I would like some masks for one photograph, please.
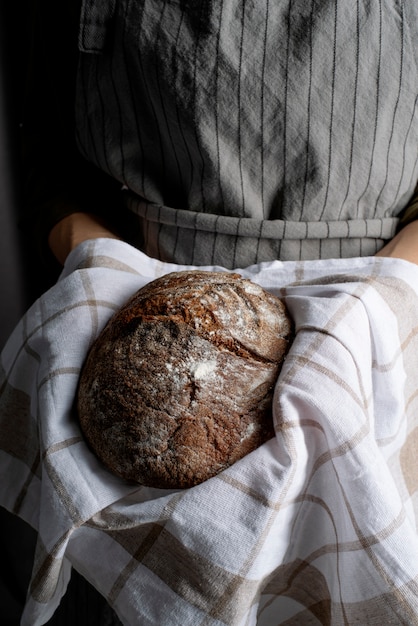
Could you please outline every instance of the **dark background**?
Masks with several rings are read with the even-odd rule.
[[[20,141],[25,83],[25,68],[28,49],[29,2],[0,2],[0,292],[1,296],[0,315],[0,348],[2,348],[20,317],[36,296],[37,287],[29,287],[32,277],[36,275],[38,267],[31,273],[27,247],[18,225],[22,206],[22,177]],[[35,538],[35,533],[22,522],[0,508],[0,611],[2,623],[6,626],[17,625],[24,600],[31,569]]]
[[[21,160],[21,133],[26,76],[26,69],[30,47],[32,0],[0,1],[0,351],[19,319],[36,298],[50,286],[51,278],[32,248],[30,233],[23,234],[20,225],[23,210],[23,170]],[[18,626],[31,574],[36,535],[29,526],[0,507],[0,621],[3,626]],[[103,598],[74,571],[69,589],[59,608],[48,624],[52,626],[104,626],[118,623],[116,618],[110,613]]]
[[[24,260],[24,246],[18,230],[19,213],[22,200],[21,190],[20,147],[20,125],[22,121],[22,99],[24,91],[24,70],[27,51],[27,22],[22,24],[22,14],[27,15],[28,2],[1,2],[0,7],[0,243],[0,281],[1,297],[0,320],[0,345],[2,346],[32,296],[26,288],[27,276],[27,264]]]

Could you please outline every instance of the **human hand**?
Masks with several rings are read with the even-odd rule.
[[[76,212],[65,217],[61,220],[51,229],[48,240],[49,245],[52,252],[59,262],[63,265],[69,253],[79,244],[89,239],[102,238],[120,239],[117,235],[107,227],[103,221],[97,216],[88,213]]]

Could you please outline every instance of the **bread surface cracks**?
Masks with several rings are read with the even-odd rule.
[[[271,413],[272,392],[291,335],[291,322],[281,301],[252,283],[222,274],[216,281],[208,272],[169,275],[150,284],[136,294],[108,324],[92,349],[86,363],[83,389],[79,403],[82,427],[91,446],[107,466],[121,477],[158,487],[188,487],[203,481],[227,467],[274,435]]]

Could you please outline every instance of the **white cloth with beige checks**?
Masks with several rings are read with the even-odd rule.
[[[242,274],[285,298],[298,330],[277,384],[274,402],[276,437],[218,476],[184,492],[157,490],[124,483],[104,469],[83,441],[73,404],[79,375],[89,345],[112,314],[137,289],[156,277],[180,267],[153,260],[126,244],[108,239],[83,243],[70,256],[60,281],[33,305],[17,327],[1,355],[0,438],[0,504],[29,522],[39,533],[33,576],[22,624],[33,626],[45,623],[53,613],[66,588],[73,566],[106,597],[124,624],[165,626],[214,625],[407,624],[418,624],[418,469],[418,268],[407,262],[373,258],[262,264],[242,270]]]

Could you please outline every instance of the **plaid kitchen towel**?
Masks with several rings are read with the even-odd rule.
[[[275,438],[208,482],[186,490],[157,490],[127,483],[109,473],[89,450],[79,429],[74,403],[79,373],[90,344],[110,317],[138,287],[171,270],[189,269],[153,260],[123,242],[102,239],[83,243],[70,255],[60,281],[33,305],[17,326],[1,356],[0,437],[0,504],[30,523],[39,532],[32,579],[22,624],[33,626],[46,623],[58,605],[74,567],[102,593],[125,625],[220,626],[346,624],[418,624],[418,536],[417,532],[418,444],[418,267],[403,261],[373,258],[260,264],[239,272],[284,298],[295,323],[296,335],[276,385],[274,401]]]

